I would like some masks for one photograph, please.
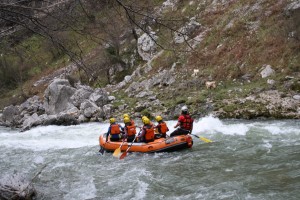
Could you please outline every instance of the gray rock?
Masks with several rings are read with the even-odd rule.
[[[85,100],[80,106],[81,113],[87,118],[91,118],[93,116],[97,113],[98,113],[102,111],[96,104],[89,100]]]
[[[43,123],[40,117],[35,113],[29,117],[27,117],[24,121],[22,125],[22,127],[21,131],[25,131],[30,129],[31,128],[35,126],[37,126]]]
[[[3,118],[3,114],[1,112],[0,114],[0,126],[4,126]]]
[[[171,72],[172,71],[164,70],[163,71],[156,75],[151,79],[150,80],[150,84],[149,82],[150,88],[157,85],[166,86],[168,86],[175,82],[175,79]]]
[[[76,90],[75,88],[71,87],[67,79],[54,79],[54,80],[48,87],[45,92],[44,97],[44,106],[46,113],[51,115],[54,114],[58,114],[65,111],[72,109],[74,106],[71,102],[71,98],[75,92]]]
[[[188,40],[190,35],[197,29],[201,26],[200,23],[197,22],[195,17],[192,17],[187,25],[186,25],[180,29],[176,32],[175,31],[174,42],[178,44],[179,44],[184,42]]]
[[[250,80],[252,77],[252,75],[248,73],[247,73],[241,77],[243,80]]]
[[[123,105],[118,106],[118,110],[121,111],[125,110],[128,106],[127,104],[123,104]]]
[[[2,119],[4,123],[8,126],[15,126],[19,124],[18,122],[20,119],[20,115],[19,117],[20,112],[17,106],[10,105],[10,106],[4,108],[2,115]]]
[[[114,111],[113,106],[112,104],[107,104],[102,107],[102,108],[106,118],[110,118],[113,114]]]
[[[134,111],[136,112],[140,112],[147,108],[148,107],[144,104],[142,104],[139,103],[135,106]]]
[[[275,81],[271,79],[268,79],[267,82],[269,85],[274,85],[275,83]]]
[[[153,92],[147,91],[143,91],[141,92],[135,96],[137,97],[135,98],[142,98],[147,96],[152,95]]]
[[[270,65],[265,65],[267,66],[264,66],[260,74],[261,74],[261,77],[264,78],[268,77],[274,74],[275,72]]]
[[[41,100],[38,96],[34,96],[28,99],[19,106],[19,110],[20,110],[22,116],[22,112],[24,113],[31,114],[36,113],[40,114],[44,114],[45,110],[43,104]]]
[[[74,106],[79,107],[82,102],[90,97],[90,95],[94,92],[93,89],[87,86],[86,87],[82,87],[75,91],[75,93],[70,97],[71,101]]]
[[[79,124],[79,123],[76,117],[75,116],[64,113],[61,113],[58,115],[57,116],[52,124],[59,125],[74,125]]]
[[[90,120],[87,118],[82,114],[83,115],[80,115],[78,119],[79,123],[87,122]]]
[[[155,54],[157,46],[156,45],[155,41],[153,41],[157,39],[157,37],[153,31],[152,33],[151,31],[150,36],[149,35],[145,33],[140,37],[139,36],[137,44],[138,46],[138,52],[140,56],[141,56],[143,60],[148,61],[152,59]]]
[[[125,82],[128,83],[132,80],[131,76],[125,76],[124,79]]]
[[[1,200],[8,199],[14,200],[18,199],[27,200],[33,199],[36,195],[37,194],[33,184],[22,175],[16,172],[15,171],[13,175],[6,175],[0,179],[0,198]]]
[[[99,88],[95,90],[94,93],[91,94],[89,98],[90,101],[95,102],[95,104],[99,107],[101,107],[108,103],[109,103],[109,101],[107,93],[104,89],[102,89]]]
[[[150,101],[152,101],[156,100],[156,96],[155,95],[153,96],[148,97],[149,102]]]
[[[294,11],[295,13],[295,11],[300,9],[300,1],[298,0],[295,1],[287,5],[287,7],[285,9],[285,13],[287,16],[291,16]]]
[[[294,94],[293,99],[298,100],[300,100],[300,95],[295,95]]]
[[[116,99],[116,97],[114,96],[108,96],[108,100],[109,102],[117,100]]]

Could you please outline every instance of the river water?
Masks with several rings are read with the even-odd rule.
[[[124,199],[165,199],[169,200],[196,199],[250,199],[281,200],[300,199],[300,120],[260,121],[222,120],[210,116],[197,120],[194,125],[194,134],[213,140],[213,143],[206,143],[195,137],[193,148],[177,152],[148,154],[130,153],[123,161],[113,157],[111,153],[99,154],[98,138],[100,134],[106,131],[108,127],[108,123],[91,123],[74,126],[55,126],[37,127],[26,132],[21,132],[0,127],[0,173],[0,177],[11,174],[15,171],[26,175],[30,180],[37,172],[41,171],[40,175],[34,179],[33,183],[38,193],[38,199],[72,200],[95,199],[109,199],[113,200]],[[168,121],[167,123],[172,132],[175,121]]]

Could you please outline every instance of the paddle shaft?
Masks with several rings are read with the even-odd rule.
[[[122,159],[126,157],[127,153],[133,144],[136,138],[137,138],[136,135],[134,139],[128,148],[126,150],[120,157],[120,159]]]
[[[101,146],[100,150],[99,151],[101,154],[102,156],[104,154],[104,150],[106,150]]]
[[[211,143],[212,141],[208,139],[203,137],[199,137],[198,135],[192,134],[190,132],[190,135],[192,135],[207,143]]]
[[[120,146],[116,149],[115,150],[113,154],[114,157],[118,157],[121,152],[121,149],[125,141],[124,139]]]
[[[192,135],[200,139],[201,138],[197,135],[190,133],[190,135]]]

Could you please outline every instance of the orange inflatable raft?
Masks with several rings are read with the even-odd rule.
[[[125,142],[124,143],[121,148],[121,151],[126,151],[128,147],[132,144],[131,149],[130,147],[129,152],[140,152],[144,153],[163,152],[167,152],[176,151],[188,148],[191,148],[193,144],[193,141],[190,135],[180,135],[178,136],[170,137],[166,139],[167,138],[162,138],[156,139],[152,142],[147,143],[139,142],[135,143],[127,142],[129,143]],[[122,142],[122,141],[115,142],[108,140],[106,143],[106,134],[102,134],[104,135],[100,135],[99,140],[100,147],[101,147],[107,151],[113,151],[121,146]]]

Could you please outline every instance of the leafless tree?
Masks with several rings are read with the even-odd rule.
[[[155,43],[162,49],[167,49],[170,43],[164,43],[163,40],[158,41],[156,38],[152,37],[149,27],[151,26],[158,30],[167,29],[171,35],[177,32],[179,27],[187,21],[183,19],[163,19],[158,13],[156,9],[157,5],[153,1],[121,0],[56,0],[51,1],[45,0],[4,0],[0,2],[0,37],[1,41],[11,41],[11,43],[6,45],[11,46],[15,45],[19,40],[13,37],[17,35],[20,37],[25,37],[31,34],[36,34],[45,38],[50,41],[58,51],[69,56],[72,61],[77,65],[78,69],[83,71],[92,80],[97,79],[97,73],[95,73],[95,67],[89,65],[85,62],[83,49],[76,37],[70,37],[69,32],[71,32],[103,46],[108,50],[107,58],[111,65],[106,60],[104,65],[99,68],[108,71],[110,67],[117,63],[126,67],[126,62],[123,61],[120,55],[121,42],[127,37],[132,37],[137,41],[138,37],[137,30],[141,30],[150,36]],[[4,45],[0,43],[0,49]]]

